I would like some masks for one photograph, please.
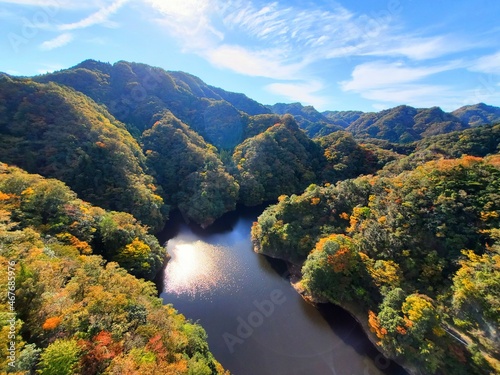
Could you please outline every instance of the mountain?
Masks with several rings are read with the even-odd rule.
[[[205,142],[203,138],[170,113],[165,113],[163,117],[155,123],[152,128],[145,131],[142,138],[143,149],[147,159],[147,163],[163,191],[166,202],[179,208],[186,219],[191,219],[203,226],[207,226],[227,211],[234,210],[237,202],[239,186],[231,175],[226,170],[216,151],[215,147]]]
[[[104,107],[100,106],[84,95],[69,88],[52,83],[42,84],[26,79],[13,79],[3,76],[0,81],[0,161],[19,166],[31,173],[36,173],[63,181],[83,198],[106,209],[129,212],[155,230],[161,228],[166,215],[166,211],[161,197],[154,193],[155,188],[153,178],[146,173],[146,160],[138,143],[130,134],[122,123],[116,120]]]
[[[268,206],[251,228],[254,251],[295,263],[300,271],[293,275],[295,288],[309,300],[334,303],[343,306],[364,322],[369,335],[388,356],[409,365],[412,374],[499,374],[500,340],[498,333],[500,318],[497,296],[500,290],[500,196],[500,154],[484,158],[465,156],[459,159],[440,160],[419,164],[418,168],[391,177],[367,176],[341,181],[337,185],[309,186],[302,195],[282,196],[277,204]]]
[[[404,143],[415,141],[429,136],[494,122],[500,120],[500,109],[482,104],[463,107],[452,113],[447,113],[436,107],[417,109],[407,106],[401,106],[375,113],[365,113],[358,111],[328,111],[321,113],[311,106],[303,106],[299,103],[284,104],[280,103],[269,106],[265,106],[239,93],[233,93],[207,84],[197,77],[183,72],[171,72],[143,64],[121,61],[112,65],[92,60],[87,60],[71,68],[32,78],[39,83],[56,82],[73,88],[83,93],[99,103],[105,105],[111,114],[126,125],[133,135],[139,140],[141,133],[150,128],[161,117],[161,113],[167,110],[202,136],[208,142],[221,149],[231,150],[244,140],[248,132],[246,127],[253,116],[276,114],[280,115],[289,114],[294,116],[300,128],[304,130],[309,137],[320,137],[345,128],[360,138],[375,138]]]
[[[240,199],[246,205],[257,205],[267,201],[276,200],[281,194],[292,194],[305,188],[310,184],[318,181],[323,157],[321,148],[301,131],[292,115],[284,115],[280,122],[267,129],[266,131],[246,140],[236,148],[233,157],[233,161],[236,166],[236,174],[240,187]]]
[[[282,115],[289,114],[293,115],[300,128],[304,130],[309,137],[323,136],[338,130],[342,130],[344,128],[336,124],[328,118],[319,112],[312,106],[303,106],[299,103],[283,104],[285,103],[278,103],[268,107],[273,113]]]
[[[398,142],[405,143],[419,140],[425,137],[468,128],[470,126],[451,114],[447,113],[436,107],[421,109],[417,109],[406,105],[402,105],[391,109],[385,110],[375,113],[366,113],[350,124],[347,128],[354,136],[362,138],[374,138],[383,139],[393,142]]]
[[[132,133],[137,137],[144,131],[152,127],[157,120],[157,115],[167,110],[200,134],[209,142],[220,148],[231,149],[243,140],[244,124],[248,115],[269,114],[270,110],[242,94],[230,93],[206,84],[199,78],[184,72],[170,72],[143,64],[120,61],[112,65],[92,60],[87,60],[73,67],[33,78],[38,82],[55,82],[72,87],[104,105],[119,120],[128,125]]]
[[[452,112],[451,113],[462,121],[469,124],[472,127],[483,125],[496,123],[500,123],[500,108],[492,106],[487,105],[483,103],[477,103],[479,104],[464,106]]]
[[[122,212],[109,212],[76,198],[76,194],[60,181],[28,173],[0,162],[0,259],[11,276],[11,286],[15,282],[15,312],[11,334],[16,343],[15,355],[18,361],[13,362],[5,355],[0,356],[0,367],[3,374],[10,372],[21,374],[144,374],[148,373],[171,374],[199,374],[228,375],[209,350],[205,332],[202,327],[188,320],[170,305],[164,305],[154,284],[134,276],[153,278],[157,270],[163,266],[166,251],[153,236],[130,215]],[[1,314],[6,322],[7,302],[2,302]],[[2,331],[2,343],[7,341],[6,331]]]
[[[320,137],[344,129],[350,132],[357,138],[371,138],[384,140],[395,143],[406,143],[420,140],[430,136],[461,130],[476,126],[500,122],[500,108],[486,105],[481,103],[473,106],[465,106],[451,113],[445,112],[438,107],[426,108],[415,108],[403,105],[378,112],[346,111],[325,111],[321,113],[311,106],[303,106],[299,103],[286,104],[278,103],[268,107],[272,112],[280,115],[289,114],[294,116],[300,128],[304,130],[309,137]]]
[[[325,111],[321,113],[336,125],[337,125],[343,128],[346,128],[365,113],[361,111]]]

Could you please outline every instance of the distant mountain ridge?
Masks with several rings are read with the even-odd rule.
[[[438,107],[419,109],[409,106],[403,105],[391,109],[385,110],[375,113],[365,113],[347,127],[347,130],[357,137],[366,138],[374,138],[383,139],[393,142],[407,143],[419,140],[425,137],[460,130],[464,130],[470,126],[451,114],[444,112]]]
[[[468,123],[472,127],[496,123],[500,123],[500,108],[484,104],[485,103],[479,103],[477,104],[464,106],[450,113],[462,121]]]
[[[435,107],[419,109],[404,105],[375,113],[364,113],[360,111],[328,111],[321,113],[313,107],[296,103],[265,106],[242,94],[229,92],[206,84],[200,78],[184,72],[171,72],[144,64],[121,61],[113,64],[87,60],[71,68],[35,77],[12,77],[7,74],[0,75],[0,160],[23,167],[30,172],[63,180],[85,199],[109,209],[130,212],[153,230],[159,229],[167,218],[168,208],[178,208],[187,219],[206,227],[237,204],[252,205],[277,199],[279,195],[299,193],[310,183],[334,183],[340,179],[375,172],[389,162],[411,152],[415,141],[426,140],[431,136],[467,129],[474,125],[500,119],[500,109],[482,104],[460,108],[452,114]]]
[[[220,148],[233,148],[243,140],[244,129],[250,115],[271,114],[269,109],[242,94],[232,93],[207,85],[199,78],[184,72],[170,72],[143,64],[120,61],[112,65],[92,60],[87,60],[71,68],[40,76],[34,77],[35,81],[45,83],[50,81],[69,86],[85,94],[100,103],[105,105],[113,116],[131,127],[131,132],[137,135],[150,128],[159,118],[160,113],[168,111],[202,135],[209,142]]]
[[[130,130],[137,135],[150,128],[158,119],[158,114],[167,110],[200,134],[209,142],[219,148],[232,149],[245,139],[246,129],[252,116],[276,114],[281,115],[290,114],[294,116],[300,128],[304,130],[309,137],[321,137],[336,131],[345,129],[358,138],[373,138],[402,143],[417,141],[426,137],[481,125],[500,122],[500,108],[481,103],[462,107],[450,113],[445,112],[438,107],[426,108],[416,108],[404,105],[377,112],[345,111],[326,111],[322,113],[311,106],[304,106],[300,103],[277,103],[273,105],[263,105],[241,93],[234,93],[206,84],[199,78],[188,73],[168,71],[144,64],[122,61],[112,64],[90,60],[86,60],[71,68],[32,78],[36,81],[44,83],[51,81],[66,85],[82,92],[96,101],[106,106],[117,119],[132,127]]]
[[[462,107],[450,113],[443,111],[440,107],[419,108],[403,105],[378,112],[346,111],[327,111],[320,113],[311,106],[303,106],[299,103],[284,104],[283,102],[267,107],[277,114],[282,115],[288,113],[294,115],[300,127],[311,137],[320,137],[342,129],[349,131],[357,138],[373,138],[386,140],[391,142],[406,143],[420,140],[429,136],[447,133],[481,125],[500,123],[500,108],[481,103]]]

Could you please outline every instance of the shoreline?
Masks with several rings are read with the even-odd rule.
[[[258,244],[253,241],[253,249],[255,253],[267,256],[271,258],[280,260],[286,263],[288,274],[288,278],[291,285],[302,298],[308,303],[316,307],[319,304],[330,304],[335,305],[343,309],[350,314],[355,321],[361,326],[367,338],[381,354],[389,360],[394,362],[400,366],[410,375],[421,375],[420,371],[409,364],[395,358],[384,350],[378,343],[378,339],[368,326],[368,321],[365,315],[367,315],[354,304],[350,303],[338,304],[321,297],[309,294],[301,284],[302,278],[302,273],[301,271],[303,263],[295,263],[287,259],[284,259],[275,255],[272,255],[260,252]]]

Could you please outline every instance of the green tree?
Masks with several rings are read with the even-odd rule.
[[[59,339],[49,345],[45,351],[40,355],[40,370],[37,372],[42,375],[71,375],[78,371],[78,365],[80,350],[76,341],[76,340]]]

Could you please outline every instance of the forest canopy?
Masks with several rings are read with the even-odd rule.
[[[58,180],[43,178],[1,163],[0,171],[0,263],[4,270],[10,265],[15,270],[16,300],[16,373],[65,374],[123,374],[127,373],[198,374],[225,374],[223,368],[213,357],[208,348],[205,331],[198,325],[190,322],[168,305],[163,305],[153,284],[130,275],[152,278],[163,261],[165,252],[154,237],[129,214],[103,210],[76,198],[76,194]],[[0,300],[0,318],[4,324],[0,334],[0,345],[7,348],[10,331],[5,323],[10,317],[7,293],[2,293]],[[0,372],[12,371],[7,356],[1,356]],[[1,272],[0,286],[7,291],[8,272]]]

